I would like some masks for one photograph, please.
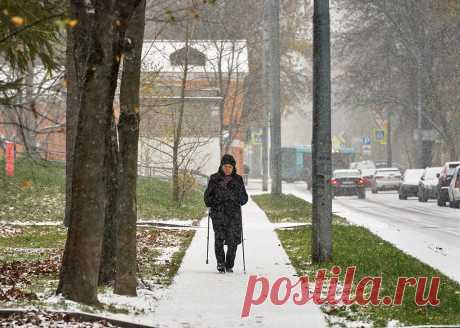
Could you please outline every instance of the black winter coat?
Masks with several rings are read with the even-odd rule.
[[[207,188],[204,194],[204,201],[207,207],[210,207],[210,216],[212,220],[216,239],[223,239],[225,245],[237,245],[241,243],[242,223],[241,206],[247,203],[248,197],[242,177],[236,173],[235,167],[233,170],[231,179],[225,187],[224,174],[220,166],[219,171],[210,176]]]

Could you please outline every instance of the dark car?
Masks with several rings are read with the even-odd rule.
[[[357,195],[359,199],[364,199],[366,194],[365,191],[365,181],[361,178],[361,174],[360,170],[354,169],[343,169],[339,170],[335,170],[333,173],[333,178],[331,179],[332,191],[332,196],[348,196]]]
[[[438,175],[438,195],[437,202],[438,206],[445,206],[449,199],[448,189],[450,184],[456,167],[460,165],[460,161],[455,162],[448,162],[443,166],[441,171]]]
[[[402,177],[402,180],[398,191],[399,195],[399,199],[403,200],[407,200],[408,197],[417,197],[418,193],[418,187],[420,179],[424,173],[424,169],[407,169]]]
[[[437,174],[441,173],[442,167],[427,167],[424,171],[423,175],[420,179],[418,187],[418,200],[421,202],[426,202],[430,199],[438,199],[438,190],[437,186],[438,182]]]

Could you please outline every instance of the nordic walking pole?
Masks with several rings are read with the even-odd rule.
[[[209,220],[210,222],[209,209],[208,212],[208,219],[207,234],[207,251],[206,264],[208,264],[208,260],[209,256],[208,257],[209,251]]]
[[[244,274],[246,274],[245,261],[244,245],[244,241],[243,228],[243,222],[242,224],[242,246],[243,260]]]

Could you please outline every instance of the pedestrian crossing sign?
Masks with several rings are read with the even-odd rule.
[[[386,129],[374,129],[374,138],[375,142],[383,145],[387,144],[387,134]]]

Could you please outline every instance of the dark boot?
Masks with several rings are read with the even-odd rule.
[[[235,259],[237,248],[238,245],[228,245],[227,248],[226,259],[225,263],[226,271],[229,272],[233,272],[234,261]]]
[[[224,240],[220,238],[216,238],[214,248],[215,246],[215,253],[217,264],[217,270],[220,272],[225,272],[225,259],[224,244]]]
[[[224,273],[226,272],[225,265],[226,264],[220,263],[217,265],[217,269],[219,271],[217,272]]]

